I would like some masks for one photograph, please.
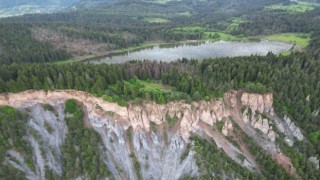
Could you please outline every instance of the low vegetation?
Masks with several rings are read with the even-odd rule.
[[[216,126],[217,130],[221,132],[225,123],[225,121],[221,120],[216,122]]]
[[[295,44],[302,47],[307,47],[309,43],[310,39],[310,34],[304,33],[284,33],[280,34],[276,34],[264,37],[269,40],[282,42],[286,43]]]
[[[175,125],[178,120],[179,120],[177,116],[173,116],[172,118],[169,114],[166,114],[166,121],[169,125],[170,129],[171,128]]]
[[[163,18],[146,18],[143,20],[149,23],[166,23],[170,22],[170,20]]]
[[[173,90],[171,86],[163,85],[155,81],[147,80],[146,81],[140,80],[135,76],[134,78],[128,81],[118,82],[114,85],[109,87],[105,92],[105,94],[101,97],[106,101],[113,102],[117,102],[119,105],[124,106],[126,105],[126,101],[131,100],[139,103],[141,99],[153,100],[158,103],[161,104],[165,103],[171,100],[175,100],[184,99],[185,95],[184,93],[178,92]],[[143,77],[147,74],[142,74]]]
[[[207,40],[214,41],[218,41],[222,40],[226,41],[245,40],[247,39],[245,38],[239,38],[229,34],[222,32],[215,31],[204,27],[198,26],[186,26],[182,27],[173,28],[172,33],[182,35],[189,38],[190,39]]]
[[[43,109],[48,111],[55,112],[55,109],[53,108],[54,107],[49,104],[45,104],[41,107],[43,107]]]

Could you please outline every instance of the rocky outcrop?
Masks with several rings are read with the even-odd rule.
[[[253,112],[259,111],[257,112],[261,113],[266,112],[272,115],[274,114],[273,105],[273,96],[271,93],[267,94],[258,94],[248,93],[244,92],[241,97],[241,101],[242,105],[246,106],[251,108]]]
[[[27,134],[26,138],[30,144],[32,148],[33,156],[35,160],[35,171],[31,170],[26,164],[24,158],[17,152],[13,150],[8,152],[11,157],[7,161],[15,167],[19,169],[27,175],[28,179],[45,179],[45,169],[46,167],[56,174],[61,176],[63,172],[62,171],[62,162],[61,155],[62,157],[61,148],[65,139],[67,131],[67,127],[64,121],[64,105],[55,106],[55,113],[44,109],[39,103],[35,105],[31,105],[26,108],[20,108],[21,111],[25,111],[28,113]],[[14,161],[11,159],[15,159]]]
[[[255,128],[259,130],[264,134],[274,143],[276,135],[272,128],[270,120],[267,119],[260,114],[256,114],[256,111],[254,111],[249,107],[247,107],[244,111],[242,115],[243,119],[244,122],[249,124]],[[247,103],[246,105],[248,105]]]
[[[233,130],[233,126],[232,122],[228,119],[229,120],[226,120],[224,125],[222,129],[222,134],[226,136],[228,136],[229,132],[232,132]]]
[[[312,113],[313,116],[315,117],[319,115],[319,110],[314,110]]]
[[[150,122],[153,122],[158,125],[166,122],[166,114],[170,115],[171,117],[176,116],[181,119],[179,131],[183,138],[187,141],[191,132],[197,128],[197,122],[200,120],[207,123],[209,125],[213,125],[216,121],[229,116],[230,112],[225,106],[223,100],[213,100],[209,102],[202,101],[197,103],[187,104],[182,101],[168,103],[164,105],[160,105],[153,102],[145,102],[145,104],[137,106],[130,104],[126,107],[122,107],[114,103],[106,102],[99,98],[90,95],[84,92],[68,90],[64,91],[34,91],[30,90],[17,94],[3,94],[0,98],[0,105],[7,105],[18,108],[23,108],[38,104],[46,104],[55,105],[60,104],[69,99],[74,99],[82,103],[86,107],[90,117],[89,118],[93,119],[93,117],[100,117],[102,126],[105,120],[111,117],[106,116],[106,112],[114,112],[115,116],[113,118],[115,122],[121,123],[125,127],[132,126],[134,130],[141,131],[150,131]]]
[[[39,160],[36,172],[29,172],[30,176],[44,177],[44,166],[50,167],[58,175],[62,173],[61,161],[52,154],[61,154],[61,145],[67,132],[67,128],[64,122],[63,107],[65,100],[74,99],[80,102],[86,111],[88,125],[99,133],[103,140],[106,151],[100,148],[105,163],[117,179],[124,177],[131,179],[136,179],[130,154],[134,153],[142,167],[143,179],[159,178],[164,179],[177,179],[185,174],[193,176],[197,176],[198,170],[194,158],[194,152],[191,150],[182,162],[180,158],[189,142],[189,137],[194,133],[211,137],[216,143],[218,147],[223,149],[228,156],[241,165],[251,170],[257,168],[254,160],[248,152],[243,152],[224,137],[232,134],[234,123],[238,123],[243,130],[250,135],[256,135],[258,129],[266,138],[253,138],[270,153],[277,153],[274,143],[276,135],[272,128],[273,122],[261,114],[265,113],[274,117],[272,94],[254,94],[237,91],[232,91],[225,93],[224,97],[207,102],[203,101],[188,104],[183,101],[176,101],[161,105],[147,101],[138,105],[128,104],[125,108],[113,103],[106,102],[101,99],[83,92],[70,90],[44,91],[35,91],[31,90],[15,94],[9,93],[0,95],[0,106],[7,105],[23,110],[31,109],[28,125],[40,135],[42,140],[36,139],[30,139],[34,146],[35,157]],[[152,126],[165,127],[168,116],[175,117],[177,121],[173,128],[152,132]],[[129,148],[126,132],[131,126],[133,131],[132,137],[133,149]],[[57,114],[45,111],[40,104],[49,104],[57,110]],[[216,122],[223,119],[225,123],[222,128],[222,134],[214,130]],[[296,132],[297,138],[301,137],[298,128],[291,122],[290,127]],[[57,130],[49,133],[45,130],[45,123]],[[46,153],[45,159],[38,153],[44,149]],[[239,155],[245,156],[245,161],[241,159]],[[238,119],[246,126],[240,125]],[[239,111],[245,106],[244,112]],[[122,174],[118,171],[120,167]]]
[[[304,139],[304,137],[302,133],[301,132],[300,128],[297,127],[293,121],[291,121],[291,120],[286,114],[284,117],[284,121],[286,122],[289,127],[295,138],[300,141]]]
[[[317,169],[319,169],[320,165],[319,163],[319,159],[316,157],[310,157],[308,160],[309,162],[313,164],[316,168]]]

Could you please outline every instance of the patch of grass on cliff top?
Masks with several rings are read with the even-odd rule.
[[[316,9],[314,8],[319,6],[319,4],[307,2],[296,1],[298,2],[292,2],[289,4],[280,4],[268,6],[265,8],[268,10],[281,10],[293,13],[302,13],[308,11],[310,11]]]
[[[134,78],[128,81],[125,81],[125,83],[128,83],[132,85],[137,85],[139,86],[139,90],[146,91],[156,91],[171,92],[172,88],[171,86],[160,84],[162,83],[157,83],[156,81],[148,80],[144,81],[137,78]]]
[[[298,46],[304,47],[308,46],[310,39],[310,34],[306,33],[284,33],[280,34],[275,34],[268,36],[264,37],[268,40],[276,41],[293,44],[300,45]]]

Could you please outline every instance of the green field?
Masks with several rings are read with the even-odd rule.
[[[312,3],[308,2],[304,2],[298,1],[289,5],[283,5],[283,4],[267,6],[266,9],[269,10],[282,10],[293,13],[301,13],[312,10],[319,6],[319,4]]]
[[[178,27],[174,29],[174,32],[180,32],[188,34],[199,33],[204,33],[203,37],[202,35],[202,40],[218,41],[220,40],[229,41],[242,40],[246,40],[242,38],[241,39],[226,33],[220,32],[216,32],[206,28],[198,26],[186,26],[184,27]]]
[[[231,41],[242,40],[240,39],[239,39],[236,37],[229,34],[224,33],[220,32],[205,32],[205,34],[204,39],[208,40],[217,41],[221,40],[226,41]]]
[[[199,32],[204,31],[202,32],[206,31],[206,28],[198,26],[183,26],[185,27],[180,27],[174,28],[174,31],[183,32],[193,32],[191,33],[195,32]]]
[[[305,47],[309,44],[310,38],[310,34],[304,33],[284,33],[280,34],[276,34],[268,36],[265,37],[265,39],[269,40],[282,42],[287,43],[295,44],[301,46],[301,47]]]
[[[150,23],[166,23],[170,22],[170,20],[163,18],[145,18],[144,21]]]
[[[192,13],[188,11],[185,12],[177,13],[178,16],[182,16],[191,17],[192,15]]]
[[[288,51],[284,52],[277,54],[278,56],[282,55],[280,56],[288,56],[294,51]]]

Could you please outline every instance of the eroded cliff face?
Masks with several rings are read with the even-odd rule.
[[[106,102],[101,99],[79,91],[35,91],[31,90],[15,94],[1,94],[0,99],[0,106],[8,105],[29,113],[28,126],[39,133],[41,137],[35,140],[30,134],[29,141],[33,146],[37,167],[34,172],[23,165],[23,160],[15,151],[10,151],[11,156],[15,157],[18,161],[7,161],[25,173],[28,179],[44,179],[45,167],[52,169],[58,174],[62,174],[61,155],[61,146],[67,133],[67,127],[64,121],[64,102],[69,99],[74,99],[81,103],[85,111],[86,116],[85,120],[88,128],[92,128],[98,132],[102,138],[106,150],[101,149],[104,161],[116,179],[138,179],[131,156],[134,154],[141,166],[141,174],[143,179],[177,179],[184,175],[197,176],[199,171],[194,158],[195,151],[189,150],[186,157],[180,158],[185,154],[187,144],[192,133],[212,138],[219,148],[223,149],[226,154],[236,162],[252,171],[259,170],[253,156],[245,148],[241,148],[229,141],[227,137],[233,134],[234,126],[236,124],[259,145],[268,152],[291,173],[295,173],[289,158],[282,154],[274,142],[277,135],[273,128],[273,123],[283,132],[292,144],[295,136],[299,141],[304,138],[297,126],[276,116],[273,109],[273,94],[254,94],[237,91],[232,91],[225,93],[224,97],[207,102],[203,101],[187,104],[182,101],[172,102],[162,105],[151,102],[145,102],[139,105],[129,104],[125,107]],[[50,112],[43,108],[41,104],[49,104],[55,109],[56,113]],[[167,120],[170,117],[176,120],[174,127],[169,127]],[[54,130],[49,133],[44,126],[47,122]],[[217,121],[224,124],[220,132],[216,127]],[[46,155],[40,153],[40,148],[45,149]],[[127,131],[132,131],[131,137],[127,137]]]

